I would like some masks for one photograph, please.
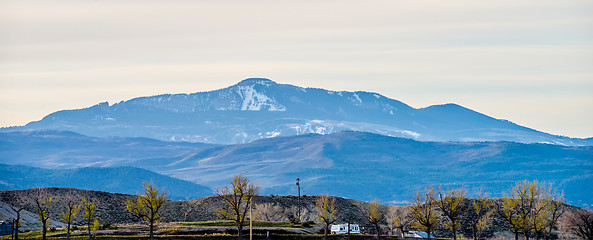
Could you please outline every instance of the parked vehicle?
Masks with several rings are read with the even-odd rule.
[[[411,231],[407,232],[403,235],[407,238],[420,238],[424,239],[428,238],[428,234],[426,232],[416,231]],[[430,238],[434,238],[435,237],[431,235]]]
[[[10,222],[0,221],[0,236],[7,235],[9,235],[13,233],[13,224]]]
[[[332,223],[331,228],[331,234],[348,234],[348,224],[339,224],[333,225]],[[350,224],[350,234],[360,234],[360,228],[358,224]]]

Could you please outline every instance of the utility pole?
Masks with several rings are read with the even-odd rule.
[[[300,179],[298,178],[296,179],[296,183],[298,190],[298,214],[297,212],[299,223],[301,219],[301,213],[300,196]]]
[[[250,197],[249,206],[249,211],[250,227],[250,235],[249,239],[252,240],[252,234],[253,236],[252,231],[253,227],[252,222],[252,207],[253,203],[252,201],[252,197]]]
[[[14,239],[14,230],[15,232],[14,228],[14,224],[15,220],[13,220],[15,219],[11,220],[12,225],[11,226],[11,238],[10,238],[11,240]]]

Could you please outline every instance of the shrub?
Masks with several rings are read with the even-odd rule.
[[[110,223],[106,222],[105,222],[101,225],[100,229],[103,230],[111,229],[113,227]]]
[[[313,226],[314,224],[314,222],[310,220],[308,221],[306,221],[302,223],[302,227],[309,228]]]

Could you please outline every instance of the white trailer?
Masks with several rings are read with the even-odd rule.
[[[331,234],[348,234],[348,224],[339,224],[333,225],[332,223],[331,228]],[[358,224],[350,224],[350,233],[353,234],[360,234],[360,228]]]

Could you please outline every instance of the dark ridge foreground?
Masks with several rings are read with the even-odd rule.
[[[68,195],[71,191],[79,200],[82,197],[89,199],[96,204],[96,213],[98,220],[102,223],[106,222],[114,224],[131,223],[137,222],[126,210],[124,201],[134,199],[134,195],[123,194],[66,188],[45,188],[47,192],[53,199],[52,206],[49,212],[51,218],[56,220],[60,219],[58,215],[66,209],[65,204]],[[217,220],[221,219],[216,214],[216,209],[224,205],[222,200],[215,196],[211,196],[203,198],[185,201],[167,201],[161,210],[162,222],[204,221]],[[25,199],[25,209],[35,213],[35,207],[32,200],[35,193],[35,189],[26,189],[24,190],[10,190],[0,191],[0,201],[13,205],[18,204],[17,199]],[[367,208],[364,202],[343,198],[335,197],[338,212],[347,212],[352,213],[352,220],[355,222],[365,222],[363,213]],[[298,200],[296,196],[281,196],[267,195],[256,197],[256,204],[270,203],[277,204],[283,208],[288,208],[292,206],[297,206]],[[312,219],[312,214],[315,210],[315,202],[320,196],[301,196],[301,205],[303,209],[307,209],[307,218]],[[79,214],[77,221],[83,220]],[[185,216],[185,212],[189,213],[186,220]]]
[[[96,204],[96,215],[100,223],[120,224],[139,223],[125,209],[124,200],[134,199],[133,195],[122,194],[66,188],[44,188],[53,199],[53,203],[49,213],[52,220],[59,220],[60,213],[64,211],[66,197],[71,193],[79,199],[83,196]],[[167,201],[161,210],[162,222],[186,222],[221,220],[215,213],[216,209],[223,206],[222,200],[215,196],[198,199],[183,201]],[[339,197],[330,197],[335,200],[337,217],[336,223],[350,222],[361,225],[365,232],[374,233],[374,226],[367,222],[366,217],[368,211],[368,203]],[[256,197],[255,207],[270,203],[269,204],[280,207],[283,211],[277,211],[270,214],[275,216],[282,215],[284,220],[295,217],[294,211],[290,211],[291,207],[295,210],[299,199],[295,196],[284,196],[266,195]],[[25,209],[32,212],[36,212],[32,200],[36,189],[20,190],[0,191],[0,201],[13,205],[19,204],[18,199],[24,199]],[[321,196],[306,196],[301,196],[302,221],[309,220],[315,221],[315,203]],[[495,215],[491,227],[484,232],[486,237],[502,236],[511,237],[510,232],[499,217]],[[396,208],[400,206],[381,206],[383,217],[381,224],[383,234],[389,234],[388,219],[388,208]],[[461,232],[464,236],[471,237],[471,229],[465,216],[461,224]],[[438,237],[450,237],[444,226],[444,222],[442,221],[434,233]],[[465,212],[472,204],[472,199],[467,199],[463,206]],[[82,212],[74,223],[82,224]],[[566,205],[568,210],[576,208],[570,205]],[[189,213],[185,219],[185,212]],[[316,230],[321,229],[318,224]],[[294,239],[302,239],[298,237]]]

